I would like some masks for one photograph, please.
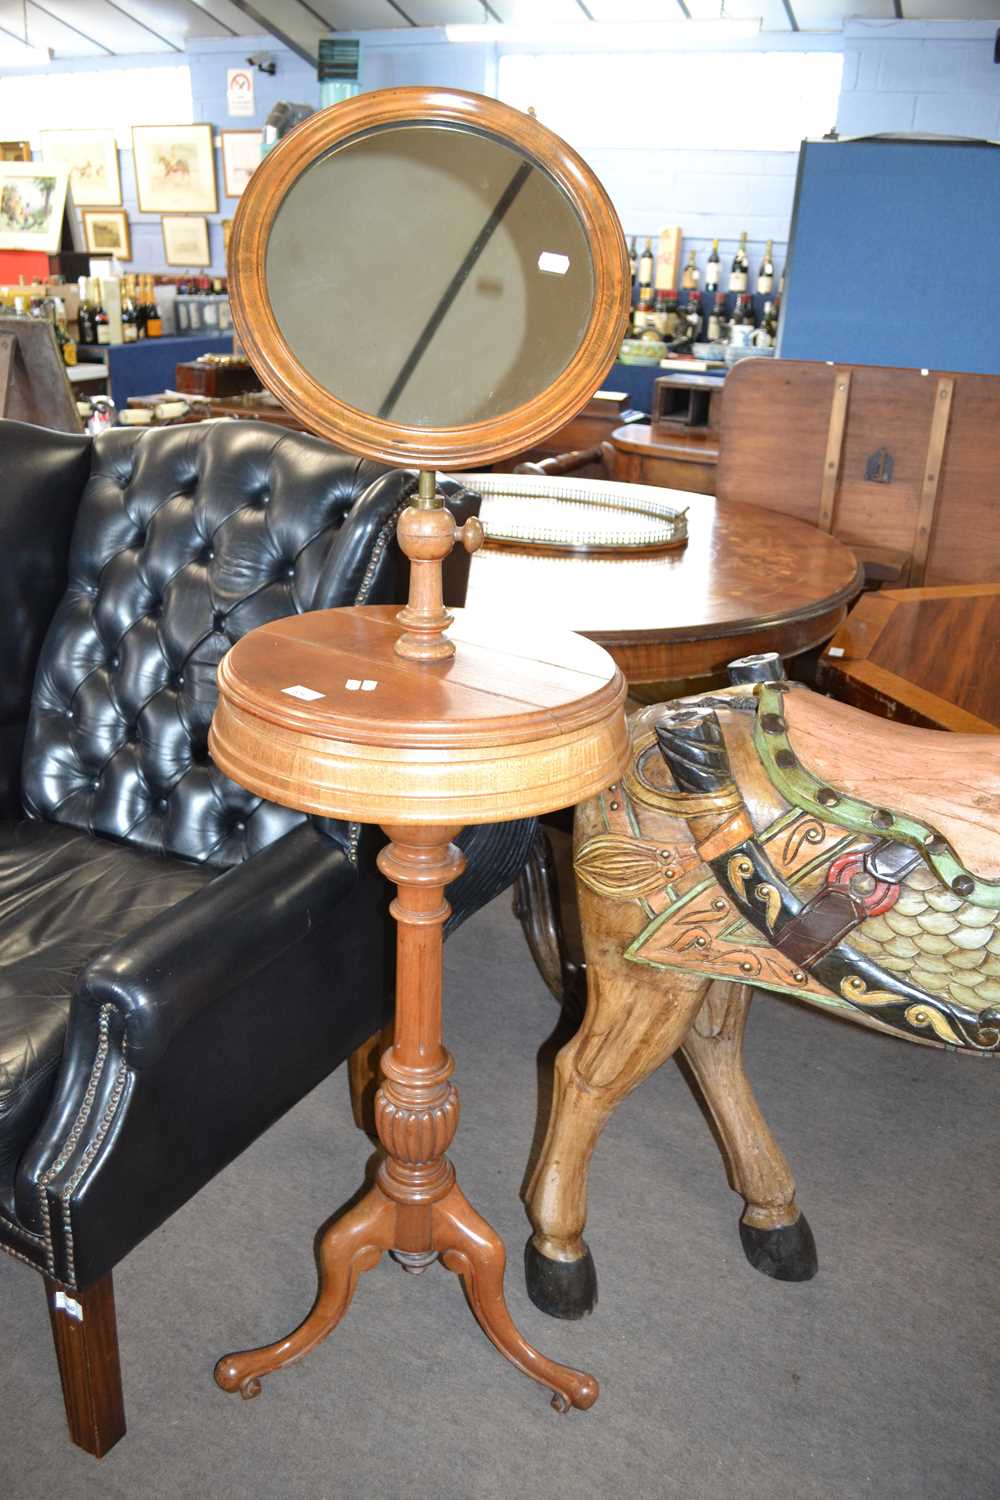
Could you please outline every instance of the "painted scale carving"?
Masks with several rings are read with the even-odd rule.
[[[760,657],[733,664],[734,686],[717,695],[646,708],[631,720],[632,760],[622,780],[577,810],[574,855],[587,965],[588,1001],[581,1030],[558,1056],[552,1120],[527,1196],[534,1229],[526,1254],[529,1289],[537,1305],[558,1316],[581,1316],[596,1300],[595,1270],[584,1240],[587,1165],[601,1128],[619,1101],[677,1050],[682,1050],[718,1127],[732,1185],[746,1200],[740,1235],[750,1263],[778,1279],[805,1280],[817,1270],[812,1234],[795,1201],[794,1180],[753,1099],[739,1055],[752,987],[775,990],[915,1041],[978,1054],[1000,1051],[1000,757],[1000,745],[989,737],[951,735],[888,724],[784,681],[778,657]]]

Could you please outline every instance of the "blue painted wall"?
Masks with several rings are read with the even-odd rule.
[[[273,105],[281,99],[319,105],[319,88],[313,67],[272,39],[246,37],[231,41],[202,40],[196,49],[182,55],[163,53],[125,58],[91,58],[52,61],[45,73],[104,73],[126,68],[133,70],[184,64],[190,68],[194,121],[213,124],[217,140],[219,130],[262,127]],[[144,271],[161,271],[176,275],[178,269],[166,266],[159,215],[139,213],[131,141],[119,140],[119,161],[123,200],[130,222],[133,256],[127,266]],[[226,88],[227,68],[244,66],[249,53],[267,50],[278,64],[275,77],[255,72],[255,116],[230,117],[227,113]],[[213,271],[222,275],[225,270],[222,221],[233,217],[239,200],[225,197],[220,147],[215,146],[218,211],[208,216]],[[97,112],[93,119],[94,126],[106,123]],[[100,107],[91,103],[91,114]]]

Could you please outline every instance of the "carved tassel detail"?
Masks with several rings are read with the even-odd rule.
[[[665,873],[673,868],[674,852],[633,838],[610,834],[595,835],[582,845],[575,859],[576,873],[582,883],[598,894],[614,899],[636,898],[662,889],[670,877]]]

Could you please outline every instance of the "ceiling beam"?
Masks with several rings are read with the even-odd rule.
[[[218,16],[210,12],[207,7],[203,7],[197,4],[195,0],[185,0],[185,3],[198,14],[203,16],[209,14],[212,21],[230,35],[229,36],[235,37],[239,34]]]
[[[387,2],[401,17],[408,24],[412,27],[415,27],[417,23],[408,15],[401,5],[397,3],[397,0],[387,0]]]
[[[127,10],[115,0],[105,0],[105,3],[118,12],[166,45],[172,50],[179,53],[184,50]]]
[[[119,55],[96,38],[91,36],[61,17],[49,11],[35,0],[31,0],[31,6],[52,20],[65,27],[91,44],[111,56]]]
[[[289,5],[297,5],[308,16],[316,18],[318,14],[300,0],[285,0],[281,7],[282,18],[279,24],[272,13],[279,7],[269,3],[267,11],[248,0],[230,0],[233,4],[259,26],[263,32],[269,34],[299,56],[314,66],[318,65],[318,38],[314,33],[314,28],[310,27],[304,31],[292,30],[290,25],[294,23],[294,12],[289,12]],[[321,23],[324,30],[331,31],[335,29],[324,19]]]
[[[583,0],[577,0],[577,5],[587,20],[592,22],[594,18],[592,14]]]
[[[784,9],[792,31],[797,32],[801,29],[792,7],[791,0],[783,0]]]

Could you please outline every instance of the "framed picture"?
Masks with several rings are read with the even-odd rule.
[[[86,251],[91,255],[112,256],[124,261],[132,259],[129,223],[125,209],[82,210],[82,217]]]
[[[29,162],[32,158],[30,141],[1,141],[0,146],[0,162],[13,161],[20,161]]]
[[[40,131],[42,155],[47,166],[68,171],[72,198],[76,208],[121,205],[122,199],[116,139],[112,130]]]
[[[2,162],[0,166],[0,249],[36,250],[49,255],[57,252],[61,242],[68,180],[66,172],[49,169],[41,163],[27,162]]]
[[[214,148],[210,123],[172,126],[134,126],[132,130],[134,159],[139,209],[145,213],[192,213],[215,212],[217,207]]]
[[[236,199],[241,196],[253,171],[260,161],[260,149],[263,138],[263,130],[224,130],[220,132],[225,196]]]
[[[206,267],[211,264],[208,225],[206,217],[187,217],[164,216],[161,220],[166,264],[173,266],[194,267]]]

